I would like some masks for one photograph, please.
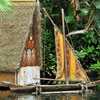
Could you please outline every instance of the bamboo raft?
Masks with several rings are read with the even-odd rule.
[[[40,85],[26,86],[21,86],[23,87],[19,86],[15,87],[10,86],[10,90],[13,92],[18,93],[27,93],[40,94],[44,94],[48,93],[46,94],[51,93],[80,93],[88,91],[86,90],[90,91],[91,90],[87,90],[90,89],[96,86],[97,85],[88,85],[88,87],[87,85],[88,89],[84,89],[85,87],[85,86],[81,87],[83,86],[79,84],[66,84],[64,85]],[[72,91],[74,92],[71,92]]]
[[[91,89],[97,86],[98,83],[99,85],[100,81],[100,80],[97,81],[85,84],[83,83],[73,84],[69,84],[55,85],[42,85],[36,84],[38,85],[34,84],[36,85],[33,84],[32,86],[32,84],[28,86],[29,85],[25,86],[17,85],[8,83],[2,82],[3,83],[5,87],[9,87],[11,91],[11,92],[16,93],[25,93],[40,94],[48,94],[63,93],[79,93],[92,92],[92,90]]]

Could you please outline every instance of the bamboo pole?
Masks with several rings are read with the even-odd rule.
[[[44,78],[35,78],[33,79],[39,80],[43,80],[54,81],[67,81],[65,80],[56,79]]]
[[[87,83],[91,85],[96,85],[100,84],[100,80],[98,80],[93,82]]]
[[[66,36],[70,36],[76,34],[82,34],[86,32],[87,30],[88,32],[88,28],[89,29],[92,22],[92,19],[95,11],[95,7],[91,12],[91,14],[88,20],[88,22],[86,28],[81,30],[75,31],[68,33],[69,34]]]
[[[53,26],[57,28],[61,35],[61,33],[62,33],[55,23],[53,21],[47,12],[45,8],[43,8],[44,11],[47,16],[51,22]]]
[[[62,9],[62,20],[63,32],[63,37],[64,49],[64,70],[65,68],[64,72],[65,72],[66,83],[69,84],[67,71],[67,64],[66,60],[67,62],[66,53],[66,41],[65,34],[65,30],[64,17],[64,9]]]
[[[45,12],[47,16],[53,25],[58,28],[49,15],[45,9],[44,7],[43,9]]]
[[[61,93],[66,94],[64,93],[71,94],[76,94],[83,93],[83,91],[81,90],[78,90],[74,91],[56,91],[52,92],[54,91],[50,92],[42,92],[39,94],[63,94]],[[33,92],[32,94],[34,94]]]
[[[66,80],[55,79],[47,78],[32,78],[35,80],[42,80],[55,81],[62,81],[66,82]],[[82,81],[78,80],[68,80],[71,82],[76,82],[80,83]]]

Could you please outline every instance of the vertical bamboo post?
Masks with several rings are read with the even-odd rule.
[[[67,71],[67,64],[66,51],[66,46],[65,42],[66,44],[65,34],[65,30],[64,17],[64,9],[62,9],[62,20],[63,32],[63,38],[64,50],[64,70],[65,74],[66,84],[69,84],[68,76]]]

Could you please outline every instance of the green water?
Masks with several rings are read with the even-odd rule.
[[[83,94],[60,94],[46,95],[38,95],[24,94],[13,94],[9,92],[0,92],[0,100],[100,100],[100,93],[98,92],[94,92],[90,94],[91,93]]]

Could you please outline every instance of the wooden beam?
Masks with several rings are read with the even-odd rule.
[[[63,37],[64,49],[64,69],[66,82],[68,85],[69,83],[67,71],[68,67],[67,69],[67,64],[66,51],[66,40],[65,33],[65,29],[64,16],[64,9],[62,9],[62,20],[63,32]]]
[[[44,11],[51,22],[53,26],[54,25],[57,29],[58,28],[51,18],[47,12],[45,8],[43,8]]]
[[[76,94],[85,93],[83,92],[90,93],[94,91],[90,90],[85,91],[81,90],[75,90],[73,91],[58,91],[46,92],[41,92],[39,93],[43,95],[50,94]],[[36,92],[32,92],[33,96],[34,95],[38,94]]]
[[[70,94],[76,94],[83,93],[83,91],[81,90],[75,90],[77,91],[73,90],[75,91],[60,91],[48,92],[41,92],[41,94],[67,94],[65,93]],[[34,94],[33,92],[32,94]]]
[[[34,80],[43,80],[54,81],[66,81],[64,80],[57,79],[45,78],[34,78]]]
[[[76,93],[80,91],[89,92],[93,92],[91,90],[87,90],[86,88],[86,90],[82,90],[82,85],[80,84],[69,84],[55,85],[38,85],[40,84],[34,85],[34,84],[30,86],[25,86],[19,87],[21,86],[17,87],[19,86],[15,87],[17,86],[13,87],[9,86],[10,90],[13,92],[22,92],[23,93],[31,91],[31,94],[33,91],[33,94],[38,94],[45,93],[43,94],[47,93],[50,94],[51,93],[52,95],[52,91],[54,93],[65,93],[63,92],[70,93],[74,93],[75,92]],[[95,87],[95,85],[89,84],[87,84],[88,89]],[[37,88],[37,93],[36,91]]]

